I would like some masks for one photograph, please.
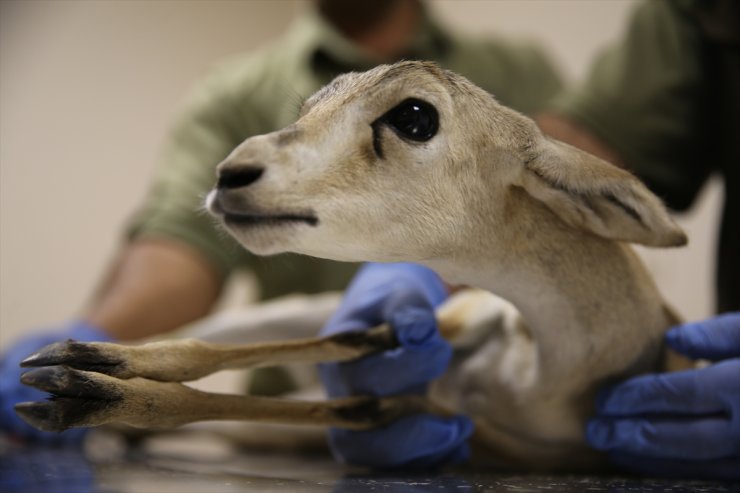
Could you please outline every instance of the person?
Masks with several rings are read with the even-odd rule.
[[[213,306],[228,275],[238,269],[250,269],[259,279],[263,300],[296,291],[309,293],[344,288],[358,266],[297,256],[257,259],[228,238],[201,211],[202,199],[215,182],[215,166],[246,137],[283,128],[297,117],[296,96],[307,97],[342,72],[367,69],[377,64],[404,58],[433,59],[451,70],[462,73],[512,107],[529,114],[538,113],[561,88],[560,77],[545,55],[535,45],[497,40],[470,39],[442,28],[419,0],[320,0],[278,41],[260,51],[225,62],[203,81],[187,100],[165,145],[160,168],[145,202],[127,227],[125,242],[82,318],[59,329],[27,336],[7,349],[0,360],[0,429],[17,437],[51,442],[80,441],[79,429],[53,435],[30,428],[13,413],[16,402],[43,399],[43,394],[19,383],[19,361],[47,344],[69,338],[85,341],[128,341],[167,332],[207,314]]]
[[[716,311],[728,315],[683,326],[666,333],[666,342],[674,349],[693,358],[704,358],[720,362],[708,368],[671,375],[651,375],[635,378],[604,392],[596,405],[596,416],[588,425],[586,435],[593,446],[608,453],[613,462],[632,472],[677,476],[740,479],[740,311],[740,148],[737,144],[740,125],[740,4],[730,0],[661,0],[639,4],[622,41],[600,54],[583,86],[558,98],[537,120],[544,132],[633,171],[674,210],[687,210],[710,175],[719,174],[724,181],[724,197],[716,267]]]
[[[607,453],[614,464],[627,471],[649,475],[740,480],[740,266],[740,148],[736,141],[740,133],[740,4],[732,1],[653,0],[638,4],[623,39],[600,55],[584,85],[557,98],[537,120],[543,131],[635,172],[675,210],[688,209],[708,175],[717,172],[724,178],[725,193],[717,272],[717,309],[723,316],[676,327],[666,334],[666,344],[688,357],[712,359],[716,364],[701,369],[633,378],[603,391],[584,433],[591,446]],[[374,265],[362,270],[350,286],[343,305],[324,330],[328,334],[389,322],[397,332],[434,332],[433,309],[444,297],[440,279],[422,267]],[[469,455],[467,441],[473,428],[463,415],[443,422],[430,416],[412,416],[385,429],[366,432],[331,430],[330,442],[338,461],[382,467],[426,467],[462,461]],[[444,369],[449,354],[444,342],[429,335],[423,344],[404,344],[400,350],[349,363],[324,365],[321,373],[329,394],[336,397],[359,393],[379,395],[419,391]]]

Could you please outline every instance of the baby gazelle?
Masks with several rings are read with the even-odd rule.
[[[104,344],[64,344],[51,347],[27,360],[28,366],[65,364],[77,369],[47,368],[32,371],[25,381],[60,395],[54,403],[21,405],[19,412],[36,425],[57,428],[122,421],[142,426],[178,424],[195,419],[268,419],[360,428],[379,425],[405,413],[445,409],[470,415],[475,421],[476,458],[536,469],[583,468],[599,466],[601,457],[586,446],[582,434],[597,388],[608,379],[663,369],[661,334],[675,321],[648,274],[626,242],[673,247],[686,243],[685,234],[672,222],[658,199],[630,174],[581,151],[543,136],[531,119],[498,104],[493,97],[464,79],[429,62],[405,62],[339,77],[304,103],[299,120],[285,129],[246,140],[218,167],[218,185],[208,198],[208,208],[246,248],[262,256],[288,251],[343,261],[416,262],[433,268],[448,282],[479,287],[511,302],[515,309],[489,293],[473,290],[440,308],[440,326],[462,355],[432,388],[430,401],[407,397],[374,399],[360,397],[326,403],[280,403],[280,411],[261,412],[263,403],[252,397],[190,395],[186,386],[149,380],[184,381],[222,368],[291,361],[323,361],[352,358],[394,345],[392,331],[385,326],[364,334],[243,348],[224,348],[191,341],[130,348]],[[91,393],[93,412],[81,417],[80,405],[64,407],[76,379],[98,382],[102,390]],[[177,409],[156,395],[177,392]]]

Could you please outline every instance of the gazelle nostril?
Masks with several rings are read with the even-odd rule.
[[[250,185],[256,181],[262,176],[264,169],[260,167],[252,166],[245,166],[237,168],[229,168],[221,170],[218,177],[217,188],[222,189],[231,189],[245,187]]]

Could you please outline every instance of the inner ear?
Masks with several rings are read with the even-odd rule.
[[[637,207],[633,207],[626,199],[627,196],[631,195],[631,191],[627,189],[623,190],[621,194],[624,198],[621,198],[608,188],[600,189],[569,188],[567,184],[555,177],[545,175],[541,170],[533,167],[528,167],[529,171],[536,177],[543,182],[544,185],[554,191],[558,192],[562,195],[561,199],[575,202],[576,210],[582,207],[587,209],[599,218],[606,219],[606,215],[602,208],[606,205],[610,205],[619,208],[625,214],[644,227],[647,227],[643,218]]]
[[[521,185],[528,193],[542,202],[568,224],[610,239],[633,242],[651,246],[679,246],[686,243],[686,236],[670,217],[662,203],[636,178],[628,172],[569,145],[549,139],[543,139],[533,157],[523,162]]]

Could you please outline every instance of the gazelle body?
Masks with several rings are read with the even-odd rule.
[[[493,97],[461,77],[426,62],[404,62],[341,76],[306,102],[296,123],[285,129],[246,140],[218,167],[219,185],[208,197],[208,208],[246,248],[260,255],[293,252],[342,261],[415,262],[431,267],[450,283],[474,286],[491,293],[471,292],[440,308],[441,329],[459,349],[449,372],[432,387],[431,400],[451,410],[468,414],[476,421],[477,458],[536,469],[597,467],[601,458],[583,442],[583,429],[599,386],[610,379],[663,368],[661,342],[664,331],[675,322],[647,272],[626,242],[673,247],[686,242],[683,232],[671,221],[659,200],[629,173],[571,147],[543,136],[532,120],[497,103]],[[303,359],[328,360],[338,356],[342,340]],[[137,371],[130,374],[163,380],[177,380],[176,376]]]
[[[289,251],[338,260],[422,263],[434,269],[448,282],[479,287],[511,301],[523,317],[508,320],[509,330],[494,334],[438,383],[435,395],[450,406],[477,418],[480,432],[506,437],[520,460],[535,460],[555,449],[562,458],[562,447],[583,448],[583,425],[593,403],[595,388],[609,378],[658,368],[661,335],[674,320],[638,258],[622,240],[655,245],[679,245],[686,237],[671,221],[656,198],[626,172],[564,144],[545,138],[531,120],[497,103],[494,98],[462,78],[427,63],[409,62],[342,76],[307,101],[298,122],[287,129],[247,140],[220,165],[221,185],[210,197],[209,208],[223,219],[227,229],[249,249],[261,255]],[[427,119],[438,118],[437,131],[422,141],[394,126],[394,113],[416,103],[423,112],[421,125],[436,126]],[[260,176],[246,185],[235,178],[252,172]]]

